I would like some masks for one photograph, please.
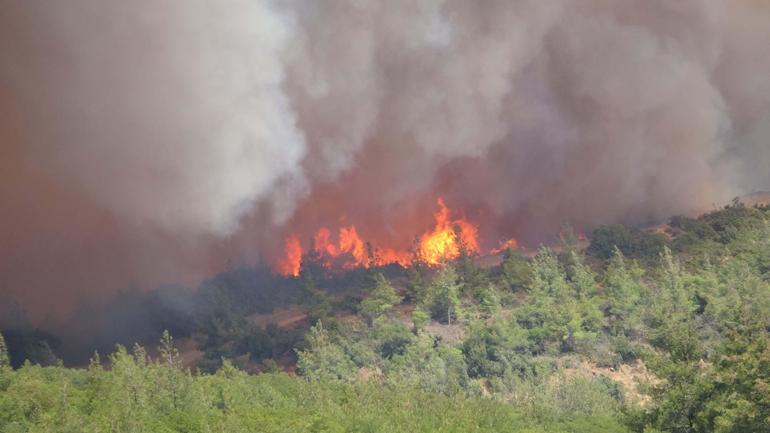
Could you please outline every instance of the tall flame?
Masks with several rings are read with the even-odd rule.
[[[426,232],[421,236],[414,252],[408,250],[391,248],[373,248],[362,240],[355,226],[343,227],[339,229],[335,240],[331,230],[325,227],[320,228],[312,239],[313,243],[311,248],[321,259],[321,264],[325,266],[335,266],[347,269],[358,267],[381,266],[391,264],[398,264],[405,267],[410,266],[417,257],[428,265],[437,265],[443,262],[457,258],[463,250],[469,253],[479,253],[478,227],[463,218],[452,219],[450,210],[441,197],[437,201],[438,211],[434,214],[435,224],[432,230]],[[286,240],[284,257],[276,266],[277,273],[288,276],[298,276],[300,271],[303,252],[302,246],[296,235],[290,235]],[[503,243],[505,247],[516,247],[516,241],[512,239]]]
[[[298,276],[301,268],[302,253],[303,253],[300,241],[297,237],[292,235],[285,242],[285,258],[279,262],[277,268],[278,273],[287,276]]]
[[[450,221],[450,211],[440,197],[437,202],[439,209],[434,216],[436,224],[432,231],[423,235],[420,239],[419,251],[422,259],[430,265],[437,265],[444,261],[456,258],[460,255],[460,249],[462,245],[470,252],[478,252],[477,227],[462,219]]]

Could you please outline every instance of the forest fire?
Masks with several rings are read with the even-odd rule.
[[[512,238],[500,243],[500,245],[496,248],[493,249],[489,252],[492,254],[497,254],[501,253],[506,250],[510,249],[514,249],[518,248],[518,243],[516,239]]]
[[[452,218],[452,212],[440,197],[437,201],[438,210],[434,215],[435,226],[422,234],[411,249],[404,249],[374,246],[363,241],[354,225],[340,228],[335,237],[328,227],[321,227],[311,239],[307,248],[303,247],[298,237],[294,233],[286,238],[283,255],[274,268],[279,274],[287,276],[299,276],[303,257],[309,254],[314,256],[316,260],[324,266],[345,269],[396,264],[406,267],[411,266],[416,259],[432,266],[457,258],[464,250],[469,253],[481,253],[478,235],[478,226],[463,218]],[[509,247],[516,248],[516,240],[510,239],[490,252],[497,253]]]
[[[463,219],[451,220],[449,209],[440,197],[438,203],[439,209],[435,216],[436,225],[433,231],[425,234],[420,238],[419,249],[420,256],[427,264],[436,265],[446,260],[456,258],[460,253],[460,248],[465,247],[470,252],[479,252],[477,227]]]

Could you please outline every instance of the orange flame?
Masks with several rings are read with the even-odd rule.
[[[339,248],[340,252],[346,252],[352,255],[357,265],[367,266],[368,258],[364,242],[360,239],[354,226],[340,229],[339,236]]]
[[[373,261],[376,266],[384,266],[390,264],[398,264],[404,267],[410,266],[412,262],[412,254],[407,251],[401,251],[388,248],[378,249],[377,250]]]
[[[515,249],[518,247],[518,243],[515,239],[511,238],[503,242],[501,242],[498,248],[495,248],[490,251],[491,254],[498,254],[505,251],[509,249]]]
[[[278,263],[277,270],[279,274],[287,276],[298,276],[301,268],[302,252],[301,244],[298,238],[292,235],[285,241],[285,258]]]
[[[432,231],[423,235],[420,239],[419,251],[423,260],[430,265],[437,265],[444,261],[456,258],[460,255],[460,247],[464,246],[469,252],[478,252],[477,227],[463,219],[459,219],[454,221],[450,220],[450,213],[443,200],[439,198],[437,202],[439,209],[435,215],[436,225]]]
[[[339,254],[338,249],[330,240],[331,234],[330,230],[326,228],[320,228],[314,238],[315,250],[320,254],[325,254],[331,257],[335,257]]]
[[[408,268],[413,262],[415,254],[407,250],[388,248],[370,249],[358,234],[356,227],[351,225],[339,229],[335,242],[329,229],[325,227],[320,228],[313,238],[313,249],[322,259],[321,263],[325,266],[336,266],[346,269],[357,267],[382,266],[390,264],[398,264]],[[441,198],[437,199],[438,210],[434,215],[435,227],[421,236],[415,252],[420,259],[429,265],[437,265],[443,262],[457,258],[463,249],[470,253],[479,253],[478,227],[463,218],[452,219],[450,210]],[[287,238],[285,248],[285,256],[276,266],[277,273],[287,276],[299,276],[303,251],[301,244],[296,235],[292,235]],[[516,247],[516,239],[509,239],[492,253],[498,252],[509,247]]]

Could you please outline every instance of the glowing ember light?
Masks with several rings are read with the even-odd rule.
[[[345,252],[350,253],[353,257],[357,266],[368,266],[368,260],[366,248],[364,242],[360,239],[354,226],[340,229],[339,236],[339,248],[340,252]]]
[[[381,266],[396,264],[406,267],[411,266],[416,256],[426,264],[434,266],[459,257],[463,250],[469,253],[479,253],[478,227],[463,218],[452,219],[451,211],[440,197],[437,201],[438,209],[434,216],[435,222],[433,229],[423,234],[415,247],[416,251],[390,248],[371,248],[361,239],[355,226],[351,226],[340,228],[335,240],[330,229],[321,227],[312,238],[312,249],[320,258],[320,265],[348,269],[358,267]],[[277,264],[276,271],[285,276],[295,276],[299,275],[303,253],[303,248],[296,235],[291,235],[286,241],[284,258]],[[500,244],[500,248],[492,250],[493,254],[508,248],[517,248],[516,239],[511,239]]]
[[[299,239],[295,236],[291,236],[286,240],[285,247],[285,258],[278,264],[278,268],[277,270],[279,274],[287,276],[298,276],[301,268],[302,252],[302,248]]]
[[[492,254],[498,254],[505,251],[509,249],[516,249],[518,246],[518,242],[514,239],[512,238],[505,241],[506,242],[501,242],[499,247],[494,249],[489,252]]]
[[[320,254],[325,254],[331,257],[337,257],[339,253],[337,247],[330,241],[331,234],[330,230],[326,228],[320,228],[314,238],[315,250]]]
[[[375,253],[374,264],[380,266],[384,266],[390,264],[398,264],[404,267],[410,266],[412,262],[412,254],[407,251],[399,251],[394,249],[386,248],[384,249],[377,249]]]
[[[477,227],[462,219],[451,221],[448,208],[440,197],[438,201],[439,210],[435,215],[436,225],[432,232],[424,234],[420,240],[420,255],[425,262],[431,265],[436,265],[448,260],[456,258],[460,255],[460,246],[464,246],[469,252],[478,252]]]

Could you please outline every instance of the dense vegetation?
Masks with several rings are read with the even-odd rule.
[[[192,374],[179,365],[179,359],[168,338],[164,338],[159,357],[151,362],[142,348],[136,347],[131,355],[121,346],[111,357],[108,371],[95,361],[88,369],[28,366],[13,372],[4,363],[0,371],[0,431],[7,432],[318,432],[364,432],[368,431],[409,432],[604,432],[620,431],[610,419],[589,420],[583,417],[553,421],[537,421],[513,406],[487,399],[469,399],[458,396],[450,397],[405,387],[383,387],[371,382],[343,383],[336,381],[304,381],[282,374],[249,375],[226,363],[215,375]]]
[[[249,287],[256,270],[233,270],[218,276],[193,295],[196,306],[174,316],[173,334],[193,338],[205,355],[194,373],[184,367],[167,334],[152,358],[138,345],[130,353],[121,347],[102,364],[95,359],[87,370],[27,364],[13,371],[7,357],[0,357],[0,431],[348,431],[675,432],[770,432],[770,208],[747,207],[737,202],[698,218],[674,217],[666,227],[653,232],[621,226],[598,227],[587,247],[566,227],[560,245],[528,255],[509,250],[499,265],[484,269],[466,251],[455,261],[436,269],[420,264],[406,271],[396,268],[360,270],[340,276],[306,258],[300,277],[287,281],[265,274],[261,280],[287,288],[280,303],[273,299],[265,306]],[[300,304],[307,314],[306,327],[259,326],[251,318],[253,314],[287,304]],[[281,368],[296,371],[296,376],[276,372]]]

